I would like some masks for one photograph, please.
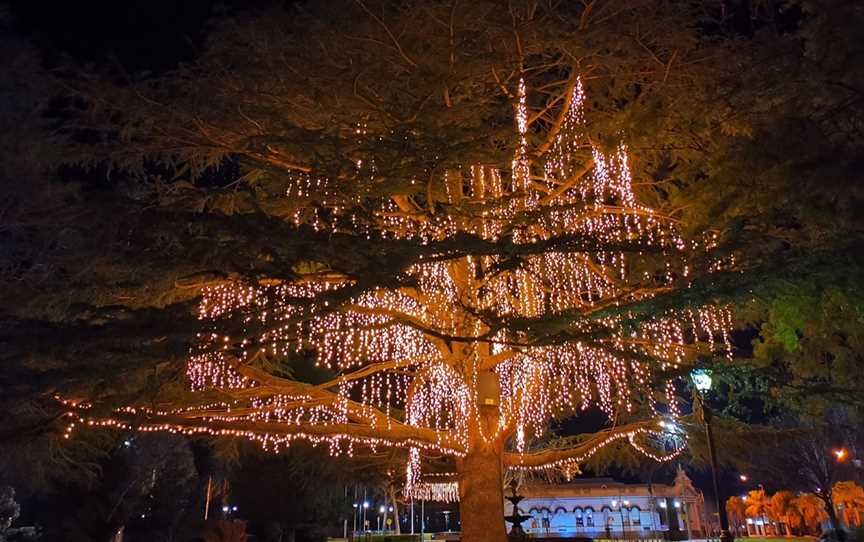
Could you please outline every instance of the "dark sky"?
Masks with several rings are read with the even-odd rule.
[[[200,46],[207,22],[213,14],[225,9],[234,11],[253,2],[216,2],[212,0],[95,0],[77,1],[37,0],[12,0],[10,4],[15,29],[28,37],[47,54],[49,61],[56,60],[59,54],[69,54],[78,61],[100,63],[115,59],[128,71],[161,71],[193,58]]]

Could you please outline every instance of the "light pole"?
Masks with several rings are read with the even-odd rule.
[[[358,505],[359,504],[355,502],[352,506],[353,506],[353,531],[351,531],[356,533],[357,527]]]
[[[625,538],[627,538],[627,525],[631,523],[631,519],[630,501],[626,499],[622,501],[622,532]],[[626,518],[624,518],[623,513],[626,509]]]
[[[619,502],[616,498],[611,501],[612,510],[614,511],[617,507],[619,513],[619,517],[621,522],[622,532],[622,538],[626,538],[625,531],[624,523],[623,506],[618,506]]]
[[[691,380],[694,386],[694,403],[698,404],[701,412],[701,417],[705,427],[706,437],[711,469],[713,487],[715,499],[717,503],[721,531],[720,536],[720,542],[733,542],[734,538],[730,533],[725,505],[721,498],[719,487],[717,471],[717,462],[711,425],[712,413],[702,395],[711,389],[712,379],[709,371],[705,369],[696,369],[691,372]]]
[[[366,516],[366,512],[369,507],[369,503],[368,501],[364,501],[362,505],[362,522],[364,531],[368,530],[368,528]]]

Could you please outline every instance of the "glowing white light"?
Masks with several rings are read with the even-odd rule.
[[[712,384],[712,379],[710,373],[707,369],[696,369],[691,372],[691,378],[697,390],[704,393],[710,389]]]

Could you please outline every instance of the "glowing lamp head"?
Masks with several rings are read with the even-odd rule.
[[[612,507],[616,507],[618,503],[618,501],[613,499],[611,502]]]
[[[748,480],[748,476],[744,474],[740,474],[739,477],[740,481],[745,482]]]
[[[369,507],[370,506],[368,501],[364,501],[366,502],[363,502],[363,507],[364,509],[368,509]]]
[[[380,505],[379,511],[380,513],[384,513],[386,510],[386,508],[382,505],[381,507]]]
[[[690,375],[693,383],[697,390],[702,393],[707,392],[711,388],[712,380],[710,372],[706,369],[694,369]]]
[[[844,462],[848,455],[848,451],[844,448],[841,448],[833,450],[833,452],[838,462]]]

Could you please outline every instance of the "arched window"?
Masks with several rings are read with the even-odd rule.
[[[630,508],[629,515],[631,524],[635,526],[641,526],[641,510],[638,506],[634,506]]]
[[[560,513],[565,514],[567,513],[567,509],[562,506],[560,506],[556,508],[554,512],[556,515]]]
[[[584,512],[585,514],[585,525],[588,527],[592,527],[595,525],[594,520],[594,516],[593,518],[594,511],[592,507],[586,507]]]

